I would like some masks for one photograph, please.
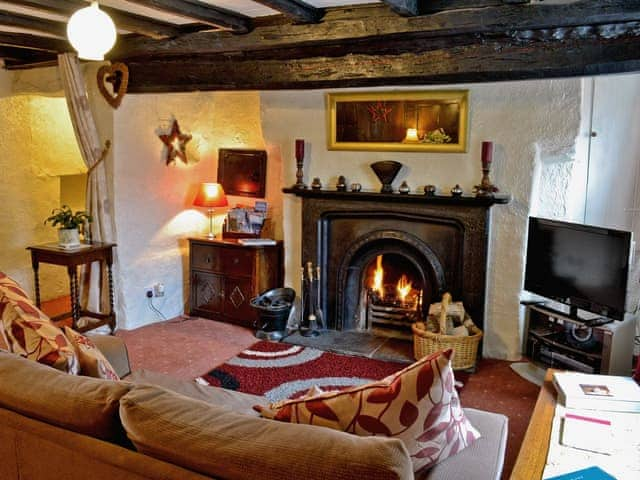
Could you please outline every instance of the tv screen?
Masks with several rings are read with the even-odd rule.
[[[578,308],[613,319],[622,320],[624,316],[631,238],[630,232],[532,217],[529,218],[529,225],[524,287],[527,291],[573,306],[572,313]]]

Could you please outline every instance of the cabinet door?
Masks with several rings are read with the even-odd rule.
[[[253,327],[257,318],[257,310],[250,306],[250,301],[254,296],[252,280],[249,278],[244,278],[226,277],[225,282],[224,315],[245,326]]]
[[[221,262],[220,257],[225,254],[221,251],[219,247],[205,244],[193,243],[191,246],[191,267],[203,270],[218,272],[221,272]]]
[[[191,307],[192,313],[196,313],[200,315],[215,314],[223,313],[223,297],[224,293],[223,288],[223,278],[219,275],[208,273],[194,271],[192,274],[192,281],[191,292],[192,296],[191,303]]]

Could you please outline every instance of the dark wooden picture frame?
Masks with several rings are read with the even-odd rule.
[[[267,154],[265,150],[245,149],[233,149],[221,148],[219,151],[219,159],[217,180],[222,186],[227,195],[233,195],[260,198],[265,198]]]

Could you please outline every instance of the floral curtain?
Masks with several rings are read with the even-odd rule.
[[[111,242],[115,241],[115,230],[111,210],[104,159],[108,153],[110,142],[106,141],[104,147],[101,143],[95,122],[90,108],[84,80],[77,55],[70,53],[58,54],[59,70],[64,89],[68,107],[76,137],[83,159],[87,167],[86,208],[94,218],[90,228],[92,241]],[[103,274],[100,262],[95,262],[83,272],[82,291],[83,304],[92,312],[105,312],[104,306],[108,306],[108,291],[107,280]]]

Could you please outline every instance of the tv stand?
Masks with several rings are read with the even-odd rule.
[[[570,312],[561,312],[540,303],[522,302],[526,309],[523,348],[524,354],[534,362],[545,368],[560,368],[585,372],[618,375],[629,375],[632,371],[633,340],[635,329],[634,318],[603,324],[600,318],[594,318],[594,325],[589,326],[590,320],[582,319]],[[608,322],[612,319],[604,319]]]

